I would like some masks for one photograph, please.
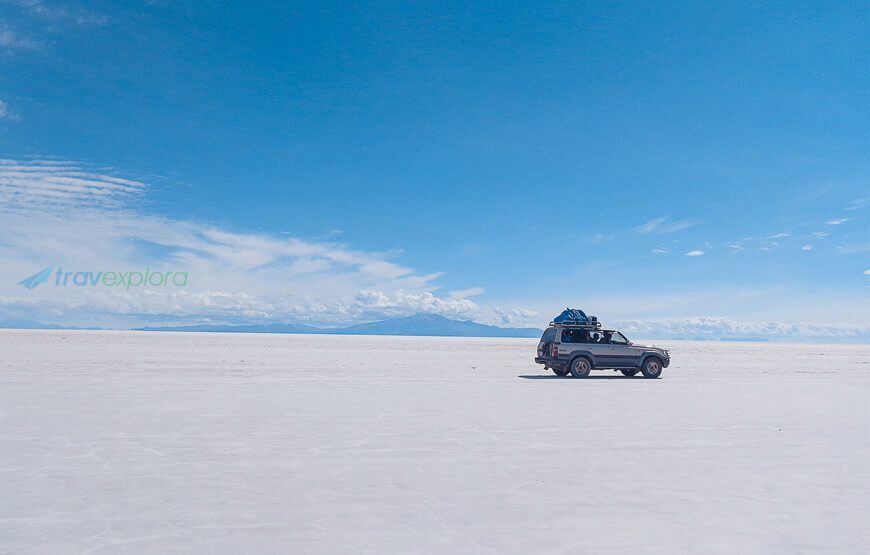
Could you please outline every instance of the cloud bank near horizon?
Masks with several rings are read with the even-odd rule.
[[[147,214],[142,207],[149,187],[141,181],[117,177],[111,170],[85,167],[73,162],[45,160],[22,162],[0,159],[0,234],[0,262],[4,277],[0,290],[0,305],[9,313],[40,319],[95,322],[103,320],[190,321],[217,320],[271,320],[342,324],[421,312],[466,318],[479,317],[484,310],[469,298],[484,293],[478,286],[437,296],[439,272],[422,273],[396,261],[391,253],[357,250],[340,243],[230,231],[217,226]],[[43,287],[28,291],[14,285],[17,281],[47,265],[66,271],[96,272],[121,270],[187,271],[190,285],[184,289],[160,287],[137,290],[53,287],[54,277]]]
[[[814,323],[753,322],[741,321],[723,317],[692,317],[688,318],[640,320],[626,320],[617,322],[617,327],[633,337],[656,339],[670,338],[677,339],[725,340],[821,341],[867,342],[870,338],[870,325],[829,325]]]
[[[504,326],[545,326],[562,305],[529,298],[519,306],[512,302],[487,303],[485,289],[474,284],[457,291],[441,291],[439,271],[422,272],[397,261],[395,253],[364,251],[339,242],[235,231],[216,225],[165,217],[148,211],[148,183],[120,176],[116,170],[60,160],[0,160],[0,305],[5,319],[37,321],[67,326],[134,327],[143,325],[294,323],[332,326],[372,321],[422,312]],[[865,328],[853,324],[819,326],[777,322],[749,323],[723,317],[691,316],[712,293],[695,291],[674,298],[628,292],[585,299],[596,307],[609,307],[615,316],[635,315],[642,317],[666,312],[673,317],[655,320],[622,319],[622,325],[631,335],[652,337],[769,338],[862,339],[870,336]],[[51,282],[29,291],[15,284],[49,265],[55,270],[91,272],[140,270],[189,272],[188,288],[144,287],[137,290],[53,287]],[[661,232],[666,219],[647,226]],[[689,252],[689,256],[700,256],[701,250]]]

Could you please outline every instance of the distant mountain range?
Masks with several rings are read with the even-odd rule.
[[[203,325],[177,326],[165,326],[134,328],[134,331],[170,331],[193,332],[218,332],[241,333],[261,333],[284,334],[313,334],[324,333],[324,330],[316,327],[304,325],[282,324],[254,325],[215,325],[205,324]]]
[[[0,329],[33,329],[56,330],[98,330],[101,328],[91,327],[71,327],[44,323],[36,321],[20,319],[5,319],[0,321]]]
[[[357,335],[431,336],[476,337],[540,337],[542,330],[535,328],[506,328],[481,324],[468,320],[462,321],[449,319],[440,315],[419,313],[412,316],[389,319],[382,321],[335,328],[320,328],[306,325],[286,324],[252,325],[207,325],[148,327],[138,328],[137,331],[225,332],[237,333],[328,334]]]

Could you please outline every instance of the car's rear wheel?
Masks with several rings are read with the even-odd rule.
[[[552,368],[553,373],[558,376],[566,376],[569,372],[569,368],[567,367],[563,367],[559,368]]]
[[[661,360],[655,357],[648,357],[643,364],[641,370],[645,378],[654,379],[660,376],[663,368]]]
[[[631,377],[635,376],[639,371],[639,370],[635,368],[636,369],[621,369],[620,371],[624,376]]]
[[[570,371],[573,377],[578,378],[584,378],[588,376],[591,370],[591,365],[589,361],[585,358],[580,357],[573,360],[570,367]]]

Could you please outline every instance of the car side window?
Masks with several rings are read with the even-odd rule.
[[[564,329],[562,332],[562,343],[584,343],[588,342],[586,330],[572,329]]]
[[[611,337],[611,344],[618,345],[626,345],[629,343],[626,337],[619,332],[614,332]]]
[[[556,337],[556,329],[552,328],[547,328],[549,329],[545,330],[542,336],[541,341],[546,342],[551,342],[555,341]]]

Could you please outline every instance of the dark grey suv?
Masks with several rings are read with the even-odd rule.
[[[635,345],[618,331],[603,329],[597,326],[587,326],[552,324],[545,330],[539,343],[535,362],[541,364],[550,369],[558,376],[565,376],[570,372],[576,379],[588,376],[591,370],[606,369],[618,370],[626,376],[633,376],[640,372],[647,378],[658,378],[664,368],[668,367],[670,363],[669,351],[656,347]]]

